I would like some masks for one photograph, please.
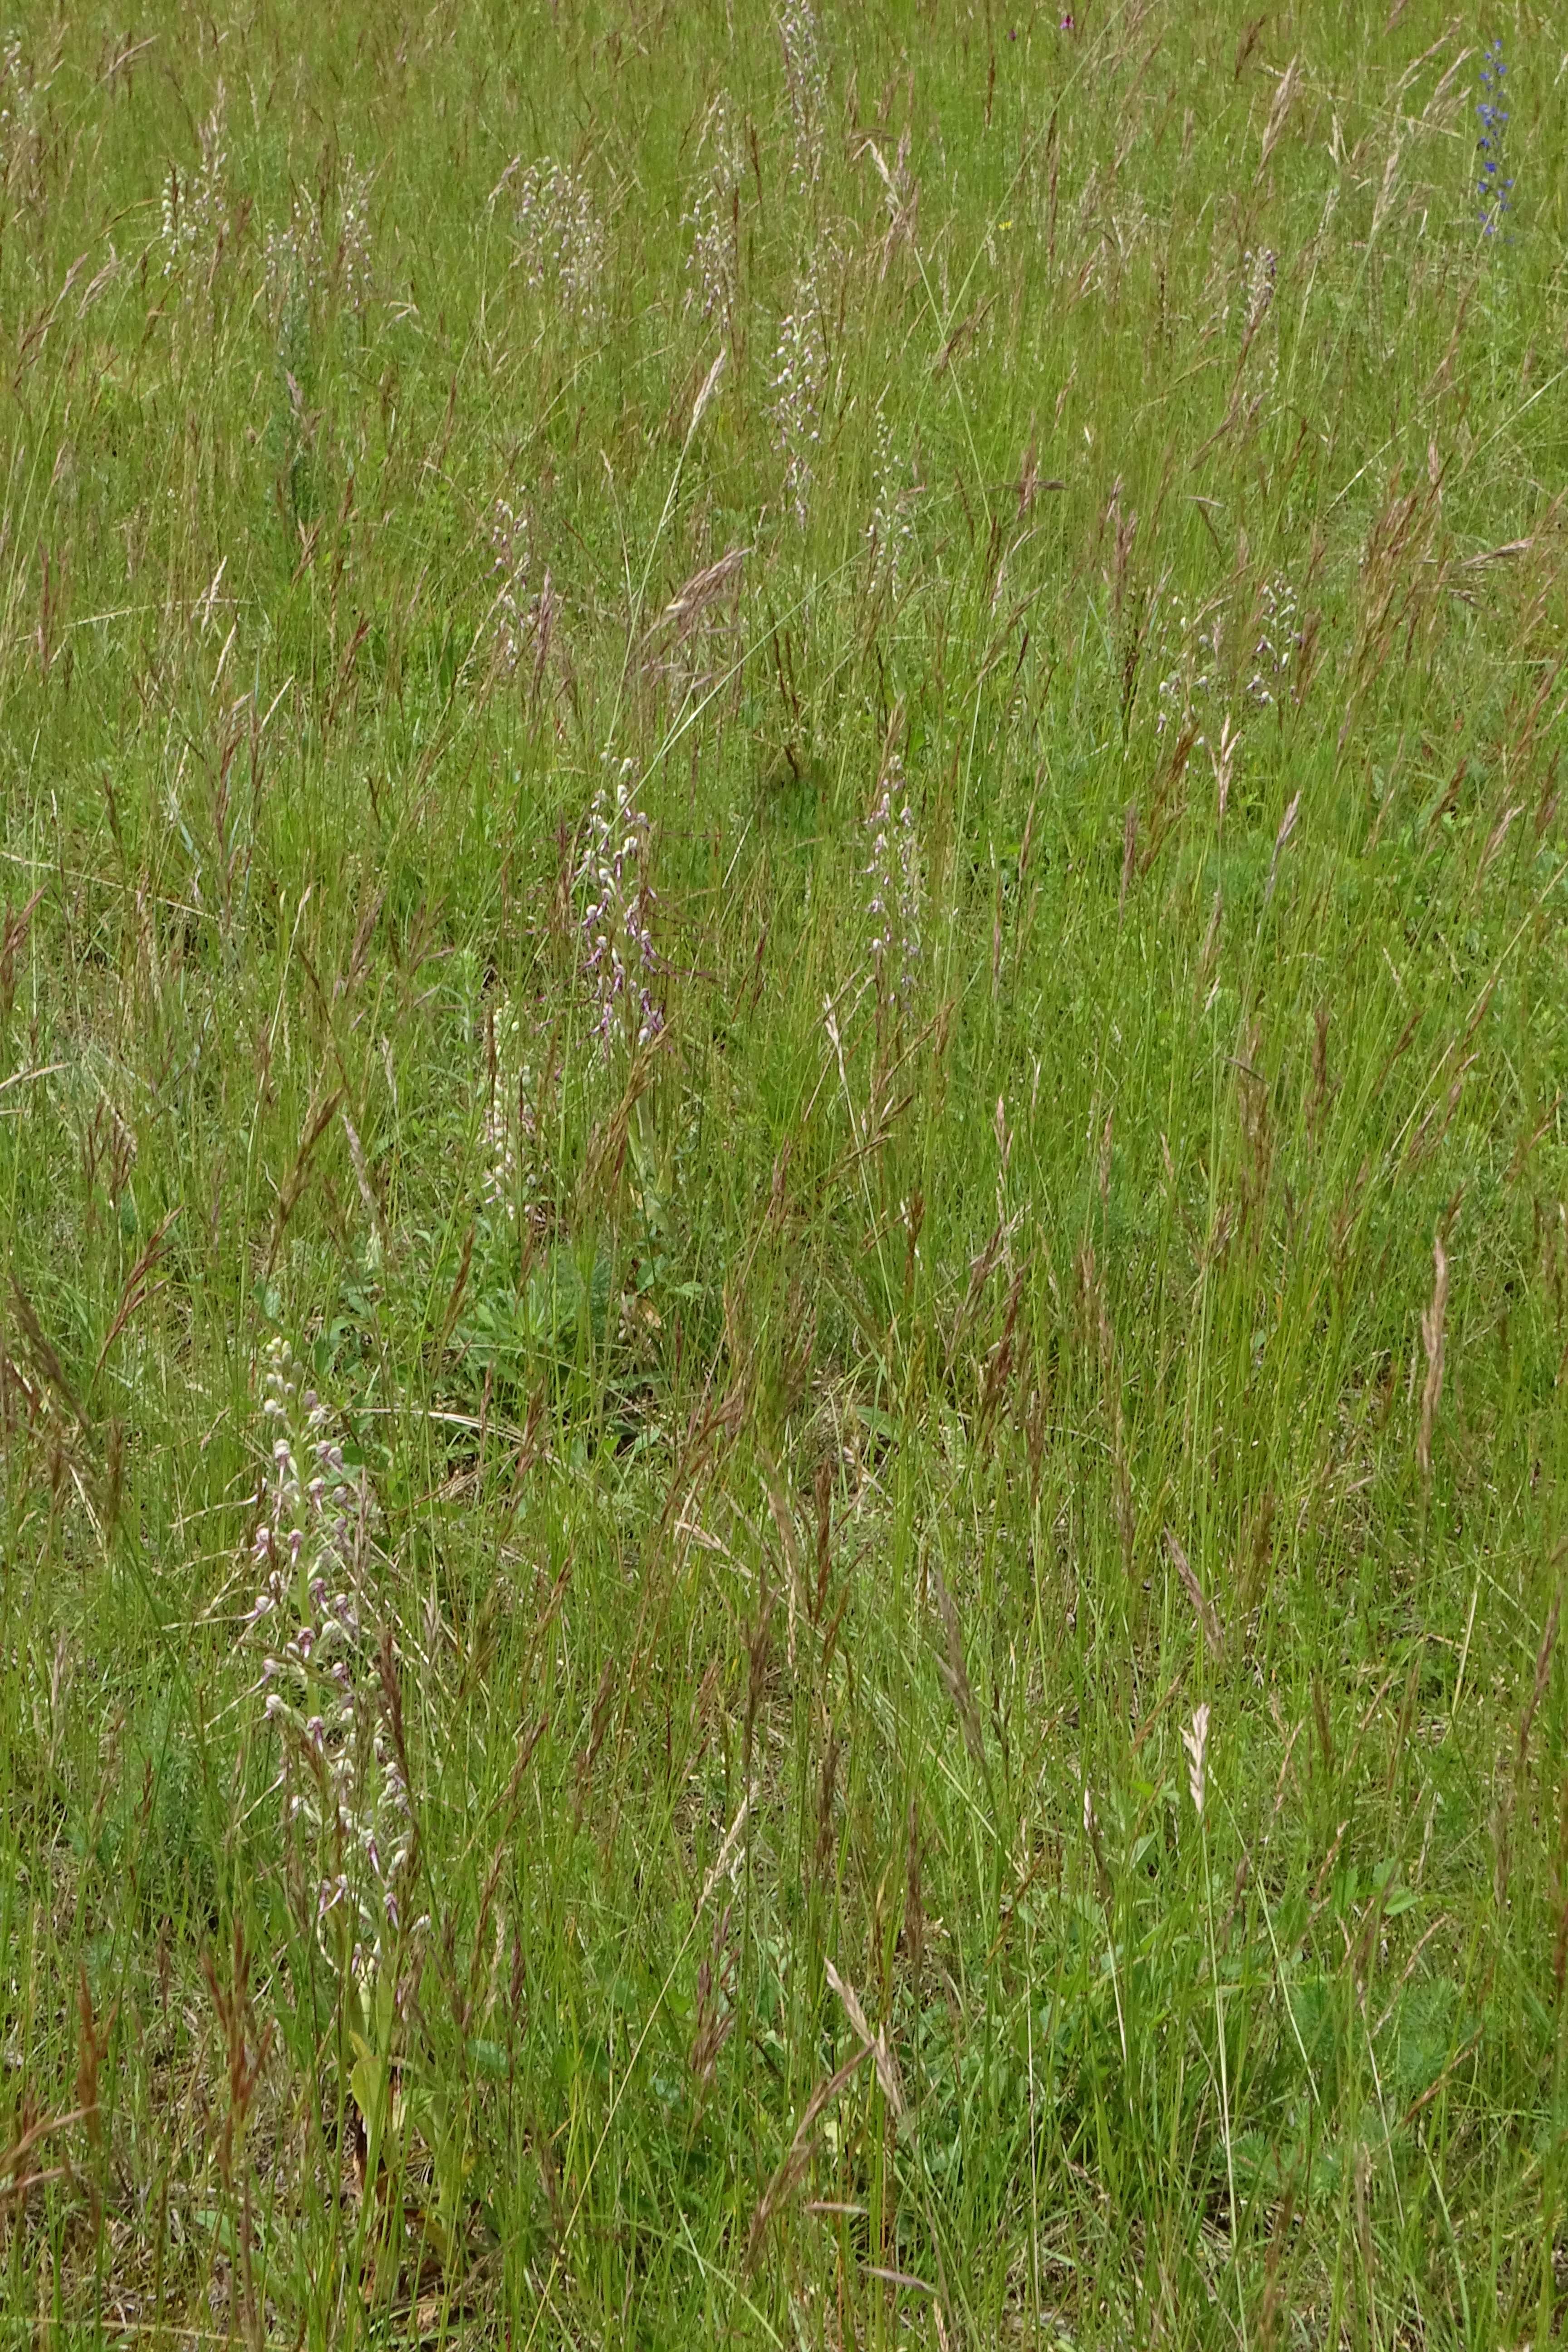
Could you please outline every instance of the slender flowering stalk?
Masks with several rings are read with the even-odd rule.
[[[163,191],[161,211],[161,235],[164,251],[163,276],[175,277],[186,262],[209,260],[221,242],[226,222],[226,91],[220,79],[213,109],[198,131],[200,162],[195,171],[183,173],[172,163]]]
[[[317,215],[309,200],[296,195],[288,224],[268,226],[263,254],[268,306],[275,322],[280,323],[292,313],[301,314],[308,310],[310,295],[320,279],[320,237]]]
[[[869,950],[879,1004],[893,1003],[900,1013],[911,1009],[918,984],[921,954],[921,927],[924,898],[921,849],[910,788],[898,750],[890,746],[885,757],[878,798],[868,822],[872,851],[864,873],[870,885],[867,908],[872,927]]]
[[[519,182],[513,219],[518,235],[518,260],[531,289],[554,294],[562,310],[586,329],[601,324],[604,315],[604,283],[608,268],[608,245],[605,226],[584,177],[557,161],[548,159],[530,166]]]
[[[1188,1762],[1189,1790],[1198,1820],[1202,1853],[1211,1982],[1213,1986],[1221,2096],[1221,2122],[1226,2161],[1233,2253],[1234,2258],[1238,2226],[1228,2088],[1228,2066],[1222,1997],[1215,1935],[1212,1884],[1205,1813],[1210,1707],[1206,1701],[1195,1709],[1190,1728],[1184,1726],[1180,1734]]]
[[[27,60],[21,39],[13,34],[0,41],[0,167],[8,171],[26,145],[38,142],[43,100],[53,80],[53,69],[40,76]]]
[[[483,1117],[484,1167],[480,1181],[480,1198],[486,1209],[516,1223],[520,1192],[532,1181],[531,1163],[536,1134],[532,1074],[523,1055],[524,1029],[516,1005],[505,994],[488,1012],[488,1098]]]
[[[697,305],[703,322],[717,320],[727,333],[731,332],[739,295],[738,216],[742,156],[728,99],[721,91],[713,102],[703,127],[702,142],[709,153],[709,169],[699,183],[682,225],[691,230],[692,243],[689,267],[695,282],[687,299]]]
[[[1276,576],[1262,587],[1259,633],[1252,651],[1254,668],[1246,691],[1261,707],[1271,707],[1287,696],[1291,661],[1302,644],[1294,590],[1287,580]]]
[[[1478,142],[1479,166],[1477,194],[1480,228],[1485,236],[1496,236],[1510,208],[1514,181],[1505,171],[1509,110],[1503,101],[1507,68],[1500,38],[1492,41],[1478,74],[1481,94],[1475,108],[1481,131]]]
[[[344,156],[341,179],[337,265],[342,300],[353,315],[362,317],[372,290],[369,199],[374,174],[358,167],[352,152]]]
[[[374,173],[358,167],[352,152],[344,156],[340,175],[337,234],[331,236],[321,205],[305,191],[296,191],[287,224],[268,226],[264,247],[264,263],[268,305],[275,320],[306,312],[335,292],[347,310],[363,317],[373,290],[369,202]]]
[[[495,669],[503,678],[525,677],[531,693],[537,697],[548,671],[559,606],[551,570],[545,565],[536,589],[531,585],[532,562],[531,539],[526,514],[518,512],[507,499],[497,499],[490,520],[491,576],[495,585],[491,612],[491,646]]]
[[[264,1649],[258,1686],[266,1691],[265,1716],[284,1740],[285,1828],[314,1843],[313,1916],[318,1932],[335,1912],[347,1916],[355,1974],[374,1972],[384,1931],[397,1931],[415,1846],[410,1801],[398,1741],[389,1734],[373,1646],[367,1640],[362,1583],[368,1512],[366,1489],[349,1476],[341,1447],[330,1434],[331,1414],[313,1389],[303,1388],[289,1343],[276,1338],[266,1349],[261,1412],[270,1434],[270,1462],[257,1500],[262,1516],[251,1547],[258,1590],[247,1620],[253,1640]]]
[[[1170,619],[1169,636],[1174,645],[1170,671],[1159,681],[1155,732],[1163,734],[1171,727],[1179,734],[1191,728],[1194,749],[1206,748],[1206,719],[1220,671],[1221,625],[1217,611],[1208,607],[1193,618],[1179,605]]]
[[[913,532],[908,511],[911,493],[907,479],[909,468],[899,464],[894,454],[890,432],[884,414],[879,409],[873,478],[873,507],[867,534],[873,592],[896,603],[902,584],[904,566],[913,548]]]
[[[575,879],[585,902],[580,923],[584,968],[596,1007],[595,1031],[606,1053],[618,1029],[629,1043],[644,1045],[662,1029],[664,1020],[649,984],[662,968],[651,934],[654,896],[648,878],[650,824],[633,791],[634,762],[626,758],[615,768],[611,781],[596,792],[588,814],[587,838]]]
[[[784,0],[779,21],[794,136],[791,177],[798,194],[817,184],[823,166],[826,79],[818,20],[810,0]]]
[[[1253,338],[1272,307],[1275,296],[1278,272],[1278,256],[1272,248],[1263,247],[1243,256],[1246,273],[1245,317],[1244,336],[1248,342]]]
[[[821,325],[819,295],[814,266],[796,285],[793,310],[782,320],[773,363],[772,412],[775,446],[785,458],[785,494],[799,528],[805,529],[821,426],[821,414],[826,383],[826,352]]]

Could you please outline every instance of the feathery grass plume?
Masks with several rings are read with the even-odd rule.
[[[677,702],[713,687],[739,627],[742,580],[749,548],[738,544],[691,574],[681,584],[647,631],[642,646],[649,672],[667,677]]]
[[[910,127],[907,122],[901,132],[893,164],[890,169],[875,141],[866,142],[883,183],[887,224],[879,243],[879,282],[884,282],[895,251],[902,245],[914,247],[920,198],[920,184],[910,167]]]
[[[1265,906],[1272,901],[1277,882],[1280,857],[1292,836],[1299,818],[1302,795],[1299,791],[1291,799],[1283,814],[1275,840],[1265,892]]]
[[[1201,1820],[1204,1812],[1206,1785],[1206,1752],[1210,1717],[1210,1705],[1205,1701],[1195,1709],[1190,1727],[1182,1727],[1181,1738],[1188,1759],[1189,1790],[1195,1812]]]
[[[514,675],[532,637],[531,609],[526,588],[531,560],[531,534],[526,514],[519,514],[510,499],[498,498],[491,510],[489,532],[491,554],[491,577],[497,583],[492,606],[492,640],[496,662],[504,676]]]
[[[754,2210],[748,2231],[744,2266],[748,2273],[754,2270],[772,2220],[788,2200],[805,2175],[816,2148],[817,2122],[854,2079],[875,2048],[864,2041],[851,2056],[833,2074],[820,2079],[814,2088],[785,2155],[774,2171]]]
[[[296,192],[287,224],[268,224],[262,250],[266,301],[276,328],[308,312],[311,293],[320,278],[321,239],[315,209],[307,196]]]
[[[1203,1589],[1184,1548],[1173,1529],[1166,1528],[1166,1541],[1178,1574],[1210,1650],[1217,1660],[1223,1653],[1223,1632],[1215,1608]]]
[[[371,1241],[367,1247],[367,1261],[373,1270],[380,1266],[384,1249],[385,1229],[381,1204],[372,1181],[370,1166],[363,1144],[345,1103],[340,1106],[339,1115],[343,1128],[357,1190],[372,1227]]]
[[[1278,256],[1271,247],[1260,247],[1243,256],[1243,267],[1246,273],[1246,292],[1244,307],[1244,335],[1250,342],[1273,304],[1278,273]]]
[[[1299,58],[1293,56],[1278,81],[1263,132],[1256,177],[1260,180],[1284,130],[1294,99],[1302,80]]]
[[[1429,1484],[1431,1476],[1431,1448],[1435,1413],[1441,1400],[1444,1372],[1445,1323],[1449,1281],[1449,1266],[1441,1230],[1434,1236],[1434,1286],[1431,1300],[1421,1315],[1421,1336],[1426,1360],[1426,1373],[1422,1393],[1416,1452],[1423,1480]]]
[[[1279,257],[1272,247],[1262,247],[1244,253],[1240,264],[1240,299],[1232,305],[1239,320],[1241,340],[1233,402],[1236,417],[1255,415],[1278,385],[1279,372],[1279,333],[1268,325],[1274,310]]]
[[[1217,747],[1209,747],[1215,784],[1216,831],[1222,838],[1237,758],[1241,745],[1240,732],[1232,726],[1230,716],[1227,712],[1222,721]]]
[[[735,1985],[738,1954],[730,1938],[733,1905],[726,1905],[715,1921],[710,1952],[699,1966],[696,1990],[695,2027],[687,2059],[688,2068],[696,2084],[699,2102],[712,2090],[719,2061],[736,2022]]]
[[[889,2111],[896,2120],[905,2112],[905,2101],[896,2063],[888,2042],[885,2026],[873,2033],[856,1989],[841,1976],[830,1959],[824,1958],[824,1971],[828,1982],[841,2001],[855,2033],[870,2055]]]

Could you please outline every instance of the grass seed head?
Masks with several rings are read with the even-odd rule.
[[[1195,1709],[1190,1727],[1183,1727],[1182,1740],[1187,1755],[1190,1795],[1196,1813],[1201,1821],[1205,1806],[1206,1780],[1206,1753],[1210,1717],[1210,1706],[1206,1701]]]

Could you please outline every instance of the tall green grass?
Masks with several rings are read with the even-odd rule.
[[[1568,1750],[1560,1661],[1568,1234],[1563,822],[1564,80],[1551,15],[1121,8],[479,6],[105,10],[89,2],[1,44],[0,1212],[0,2306],[16,2340],[449,2345],[1544,2344],[1563,2306]],[[1487,232],[1475,194],[1479,45],[1508,58],[1510,211]]]

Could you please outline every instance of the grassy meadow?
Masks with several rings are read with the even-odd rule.
[[[1545,2346],[1568,2310],[1568,829],[1560,798],[1568,698],[1568,57],[1550,8],[1373,7],[602,0],[79,3],[0,26],[0,2326],[5,2344],[810,2347]]]

